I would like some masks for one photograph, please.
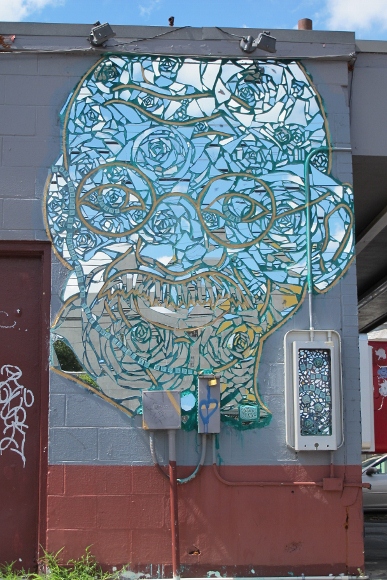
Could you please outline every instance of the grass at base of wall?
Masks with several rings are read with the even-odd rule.
[[[43,557],[39,562],[39,569],[42,571],[38,573],[15,569],[14,562],[0,567],[0,580],[42,580],[46,579],[53,580],[118,580],[120,573],[116,573],[104,572],[98,564],[88,548],[86,548],[85,554],[76,560],[71,559],[64,563],[60,556],[63,549],[54,554],[45,552]]]

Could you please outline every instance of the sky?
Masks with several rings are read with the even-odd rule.
[[[355,31],[357,39],[387,40],[387,0],[0,0],[0,21],[9,21],[94,24],[97,20],[111,24],[140,25],[168,25],[168,17],[175,16],[175,26],[190,26],[199,27],[206,26],[263,28],[268,29],[288,29],[297,28],[297,21],[302,18],[312,18],[314,30],[344,30]]]

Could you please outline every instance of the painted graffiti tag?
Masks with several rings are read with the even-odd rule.
[[[217,410],[219,406],[217,399],[211,396],[211,390],[209,386],[207,386],[206,393],[206,399],[199,400],[199,414],[204,426],[204,432],[208,434],[208,429],[210,418]]]
[[[385,366],[379,366],[377,373],[378,383],[379,389],[379,393],[382,398],[382,401],[378,410],[381,410],[383,407],[384,399],[386,398],[387,394],[387,367]],[[378,351],[376,353],[379,358]]]
[[[0,324],[0,328],[6,329],[9,328],[14,328],[16,325],[16,321],[13,321],[13,324],[8,324],[9,321],[7,319],[7,324]],[[9,314],[8,313],[4,311],[0,311],[0,322],[4,321],[4,316],[8,318],[9,316]]]
[[[27,389],[17,381],[22,377],[22,372],[19,367],[12,365],[3,365],[0,371],[0,403],[0,417],[5,425],[2,431],[3,438],[0,441],[0,456],[7,448],[17,453],[22,457],[24,467],[26,460],[24,452],[27,425],[26,424],[26,409],[32,406],[34,402],[34,396],[31,390]]]

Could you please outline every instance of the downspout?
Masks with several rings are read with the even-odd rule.
[[[169,473],[167,473],[163,470],[157,459],[154,442],[154,434],[151,430],[149,433],[150,448],[153,461],[155,465],[165,478],[169,479],[170,495],[170,510],[171,532],[172,564],[173,580],[180,580],[180,553],[179,530],[178,507],[178,484],[184,484],[193,480],[197,475],[205,460],[206,448],[206,435],[202,435],[202,448],[200,461],[193,472],[187,478],[177,478],[176,453],[176,429],[169,429],[168,434]]]
[[[170,491],[170,507],[171,529],[173,580],[180,580],[180,557],[179,534],[178,507],[177,481],[176,458],[176,431],[171,428],[168,432],[169,454],[169,469]]]

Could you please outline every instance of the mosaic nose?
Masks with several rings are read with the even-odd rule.
[[[193,201],[189,201],[185,196],[173,195],[159,202],[143,229],[138,232],[142,242],[140,253],[141,257],[145,258],[154,259],[174,271],[181,271],[201,264],[205,265],[212,261],[218,262],[222,258],[223,250],[209,241],[208,237],[202,226],[202,218]]]

